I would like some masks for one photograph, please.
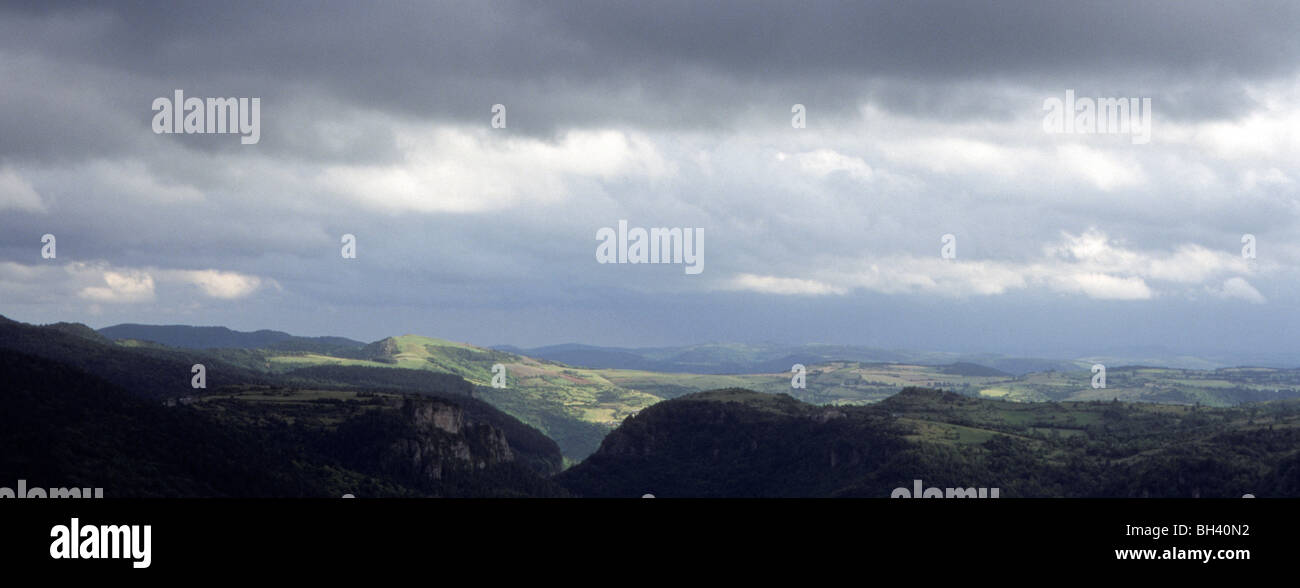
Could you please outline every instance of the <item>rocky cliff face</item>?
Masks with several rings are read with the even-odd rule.
[[[376,410],[342,423],[332,437],[329,451],[341,457],[347,467],[370,474],[391,477],[411,486],[440,495],[439,488],[448,484],[463,484],[496,466],[513,465],[517,457],[504,431],[490,424],[467,415],[463,407],[450,401],[427,397],[407,397],[397,409]]]
[[[368,344],[359,351],[357,356],[361,358],[388,363],[396,362],[393,358],[399,351],[396,340],[391,337]]]
[[[458,406],[454,406],[439,402],[429,401],[430,402],[408,403],[408,416],[417,428],[435,428],[453,435],[459,435],[464,427],[464,417],[463,410]]]
[[[514,456],[503,431],[485,423],[466,422],[463,409],[459,406],[432,399],[412,399],[402,408],[402,415],[410,427],[406,434],[392,443],[389,450],[394,459],[407,462],[407,468],[425,480],[442,480],[449,470],[481,470],[490,466],[514,461]]]
[[[811,406],[784,395],[764,394],[743,390],[719,390],[689,395],[657,404],[628,419],[606,437],[599,450],[582,463],[560,474],[556,480],[574,494],[591,497],[636,497],[648,492],[657,496],[698,497],[756,497],[831,496],[873,476],[906,446],[900,434],[888,428],[885,419],[871,409]]]

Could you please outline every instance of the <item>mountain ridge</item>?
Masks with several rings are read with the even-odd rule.
[[[319,337],[302,337],[279,331],[264,329],[253,331],[236,331],[223,326],[197,326],[177,324],[167,325],[149,325],[134,323],[123,323],[96,330],[100,334],[112,340],[134,340],[154,342],[172,347],[191,349],[233,348],[238,349],[273,348],[295,349],[300,347],[361,348],[365,343],[342,337],[329,336]]]

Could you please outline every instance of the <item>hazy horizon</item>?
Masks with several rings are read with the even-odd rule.
[[[270,327],[250,328],[234,328],[224,324],[184,323],[155,323],[128,321],[108,324],[82,323],[98,331],[114,326],[131,325],[174,327],[223,327],[239,333],[251,333],[262,330],[283,332],[296,337],[342,337],[364,343],[371,343],[390,337],[409,335],[423,336],[465,343],[485,348],[513,348],[524,352],[551,347],[575,345],[596,348],[641,351],[715,345],[744,345],[758,347],[791,348],[826,345],[909,354],[938,354],[952,357],[930,359],[921,363],[944,363],[969,360],[982,355],[1010,358],[1074,361],[1102,359],[1113,362],[1112,367],[1135,365],[1205,369],[1212,367],[1251,367],[1300,368],[1300,363],[1283,354],[1253,353],[1229,349],[1198,354],[1180,352],[1176,349],[1158,345],[1119,347],[1102,349],[1017,352],[985,348],[965,350],[930,347],[909,347],[889,345],[867,345],[849,342],[764,340],[760,341],[706,340],[658,345],[630,345],[595,343],[584,341],[563,341],[531,345],[520,345],[509,342],[484,342],[443,336],[439,333],[414,331],[389,333],[375,338],[361,338],[333,332],[305,333]],[[67,321],[26,321],[20,317],[4,316],[9,319],[31,324],[44,325]]]

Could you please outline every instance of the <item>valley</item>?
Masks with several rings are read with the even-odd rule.
[[[1207,370],[1119,366],[1108,369],[1108,388],[1093,389],[1086,369],[1011,374],[987,365],[963,362],[936,365],[832,360],[807,365],[806,389],[791,389],[789,372],[700,373],[576,365],[428,337],[405,334],[367,344],[348,340],[167,328],[171,346],[144,339],[114,339],[77,324],[29,325],[0,318],[0,376],[5,381],[3,442],[9,447],[0,474],[52,486],[97,486],[116,496],[638,496],[884,496],[919,479],[935,487],[999,488],[1002,496],[1211,496],[1300,494],[1300,410],[1296,370],[1242,367]],[[196,362],[207,366],[208,388],[190,387],[190,366]],[[491,387],[491,366],[507,366],[507,387]],[[727,362],[749,362],[732,346]],[[203,346],[210,334],[229,347]]]
[[[344,354],[301,351],[257,350],[248,367],[286,375],[305,367],[330,365],[422,370],[458,375],[476,386],[474,394],[556,439],[569,462],[576,462],[593,452],[607,433],[628,417],[658,402],[701,391],[728,388],[741,388],[770,393],[784,393],[807,403],[831,405],[864,405],[879,402],[908,386],[949,390],[967,396],[1026,402],[1114,400],[1186,405],[1231,406],[1245,402],[1300,397],[1300,371],[1272,368],[1226,368],[1207,370],[1119,366],[1109,370],[1106,389],[1092,389],[1087,362],[1080,361],[1076,370],[1033,372],[1017,376],[972,362],[935,365],[849,361],[829,361],[807,365],[806,388],[792,389],[790,371],[728,374],[650,371],[634,369],[579,367],[504,351],[408,334],[369,345],[364,352]],[[491,388],[491,365],[502,363],[508,371],[506,388]]]

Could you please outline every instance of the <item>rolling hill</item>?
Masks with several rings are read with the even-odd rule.
[[[297,337],[284,332],[269,330],[250,332],[235,331],[225,327],[213,326],[119,324],[101,329],[97,333],[109,339],[133,340],[157,343],[165,346],[188,349],[209,349],[216,348],[249,349],[265,348],[310,351],[335,351],[362,348],[364,343],[341,337]]]
[[[804,402],[825,405],[862,405],[880,402],[906,387],[942,388],[968,396],[1028,402],[1110,400],[1210,406],[1231,406],[1248,402],[1300,397],[1300,371],[1272,368],[1227,368],[1203,370],[1119,366],[1109,369],[1106,389],[1092,389],[1088,362],[1066,363],[1067,369],[1016,374],[991,367],[999,358],[935,364],[806,359],[806,388],[791,388],[791,353],[797,349],[813,358],[863,352],[858,347],[828,346],[705,345],[682,348],[627,350],[569,345],[543,349],[550,354],[575,353],[574,360],[613,354],[625,365],[670,366],[670,371],[625,368],[575,367],[559,361],[417,335],[392,337],[371,343],[345,346],[287,345],[304,339],[284,334],[269,348],[203,349],[200,353],[223,366],[219,373],[239,372],[238,382],[302,374],[301,369],[332,366],[385,369],[383,380],[419,387],[418,378],[407,372],[448,374],[471,383],[470,393],[555,439],[568,463],[576,463],[594,452],[607,434],[630,416],[664,400],[713,389],[740,388],[770,393],[785,393]],[[199,353],[126,339],[117,341],[117,348],[150,353],[153,359]],[[695,373],[679,370],[692,365],[708,370],[756,364],[772,370],[743,373]],[[57,327],[87,344],[109,330],[98,333],[71,324]],[[500,363],[507,371],[505,388],[492,388],[492,367]],[[949,355],[935,354],[923,359],[934,360]]]
[[[316,353],[264,351],[265,364],[271,373],[287,373],[303,367],[333,365],[429,371],[456,375],[473,384],[475,396],[541,430],[555,440],[569,459],[577,461],[594,450],[606,433],[624,417],[659,401],[660,397],[616,384],[597,370],[583,370],[515,354],[427,337],[406,335],[386,339],[369,345],[359,353],[345,356]],[[506,387],[492,388],[492,366],[502,364],[506,370]]]
[[[110,340],[83,326],[63,324],[41,327],[0,319],[0,441],[6,449],[0,463],[0,477],[34,480],[51,487],[72,486],[102,487],[113,496],[338,496],[344,493],[375,496],[458,496],[563,495],[548,479],[564,465],[555,441],[471,394],[473,385],[454,375],[424,371],[323,366],[284,373],[252,369],[221,359],[219,350],[185,350]],[[192,363],[203,363],[209,372],[206,389],[194,389],[190,384]],[[248,364],[249,350],[235,350],[237,359]]]
[[[998,488],[1002,497],[1183,497],[1298,496],[1300,485],[1300,402],[1288,401],[1221,409],[1113,402],[1021,403],[971,398],[935,390],[909,388],[879,404],[857,407],[813,406],[788,397],[737,389],[698,393],[660,403],[631,418],[607,437],[597,452],[556,479],[574,495],[594,497],[633,497],[648,493],[661,497],[887,497],[897,488],[912,488],[915,480],[938,488]]]

